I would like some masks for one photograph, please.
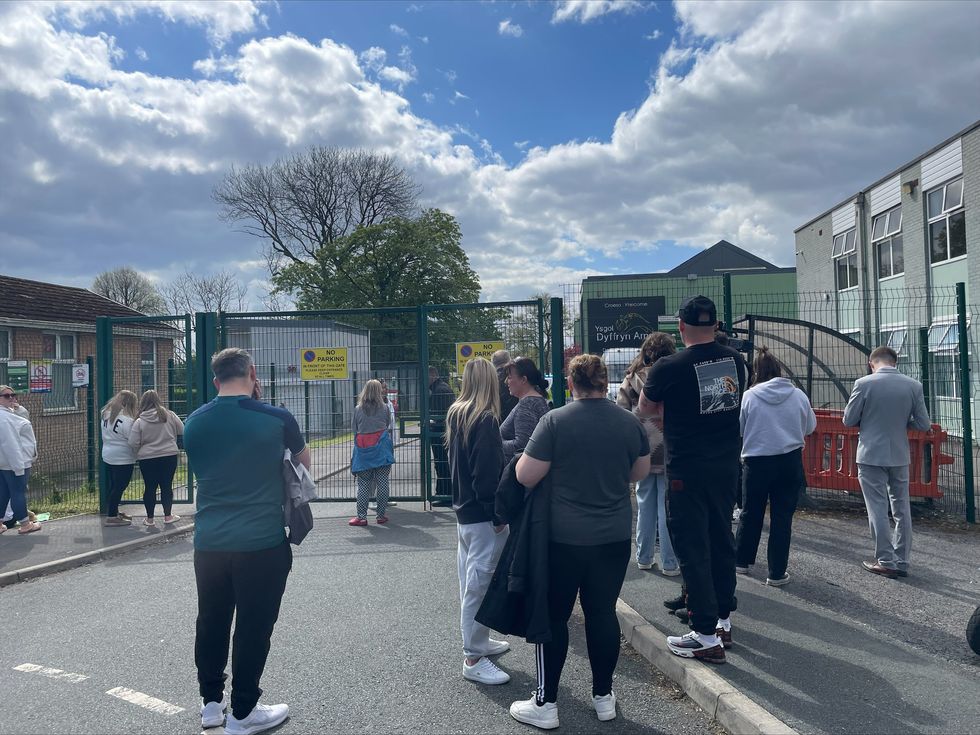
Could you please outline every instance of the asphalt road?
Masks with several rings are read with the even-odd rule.
[[[529,696],[535,682],[533,648],[518,640],[499,662],[512,676],[511,684],[489,688],[462,679],[455,566],[455,525],[451,512],[429,513],[404,503],[391,511],[392,525],[350,529],[345,522],[353,509],[348,505],[317,505],[317,527],[297,553],[264,679],[265,702],[289,702],[293,717],[277,732],[480,733],[528,733],[534,730],[511,720],[506,710],[512,700]],[[191,544],[189,539],[156,546],[105,562],[0,590],[4,646],[0,652],[0,733],[188,733],[201,731],[192,656],[195,600]],[[561,733],[709,733],[721,731],[694,704],[626,646],[614,682],[620,704],[618,719],[599,724],[591,707],[590,674],[580,618],[572,627],[572,646],[560,690]],[[139,704],[106,694],[113,689]]]

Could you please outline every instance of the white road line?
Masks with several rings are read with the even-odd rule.
[[[105,692],[110,695],[152,711],[169,716],[177,714],[185,710],[183,708],[145,694],[123,687],[117,687]]]
[[[27,673],[35,673],[49,678],[63,680],[73,683],[78,683],[86,680],[90,677],[84,675],[68,672],[58,669],[30,663],[26,663],[13,667],[16,670]]]

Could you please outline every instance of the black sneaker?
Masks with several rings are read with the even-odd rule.
[[[685,608],[681,608],[672,612],[673,616],[674,615],[686,624],[690,624],[690,612]]]
[[[686,596],[682,594],[677,597],[664,601],[663,604],[666,608],[672,612],[676,611],[682,608],[686,607]]]
[[[675,655],[686,658],[692,658],[710,663],[721,664],[726,662],[725,651],[721,641],[714,635],[714,639],[718,642],[713,645],[707,645],[701,642],[702,636],[695,631],[691,632],[683,636],[668,636],[667,641],[669,650]]]

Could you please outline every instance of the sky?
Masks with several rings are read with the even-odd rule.
[[[980,3],[959,1],[647,2],[632,0],[564,0],[557,2],[291,2],[148,0],[141,2],[3,2],[0,13],[0,271],[9,275],[87,287],[102,270],[129,264],[162,284],[182,271],[232,270],[248,283],[256,307],[269,289],[261,242],[220,221],[210,191],[234,165],[268,164],[316,145],[365,148],[393,155],[422,187],[421,204],[451,212],[461,224],[464,248],[483,285],[483,300],[526,298],[597,274],[660,272],[723,238],[782,266],[795,265],[794,229],[980,118]]]

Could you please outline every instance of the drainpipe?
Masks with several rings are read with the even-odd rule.
[[[860,191],[856,197],[856,213],[859,239],[861,250],[861,261],[860,272],[862,281],[867,287],[865,294],[869,295],[873,294],[875,314],[875,331],[879,325],[878,318],[879,314],[877,278],[869,279],[868,270],[868,257],[869,244],[867,240],[866,209],[866,202],[865,191]],[[872,346],[871,312],[869,300],[866,295],[862,300],[862,314],[864,326],[864,344]]]

